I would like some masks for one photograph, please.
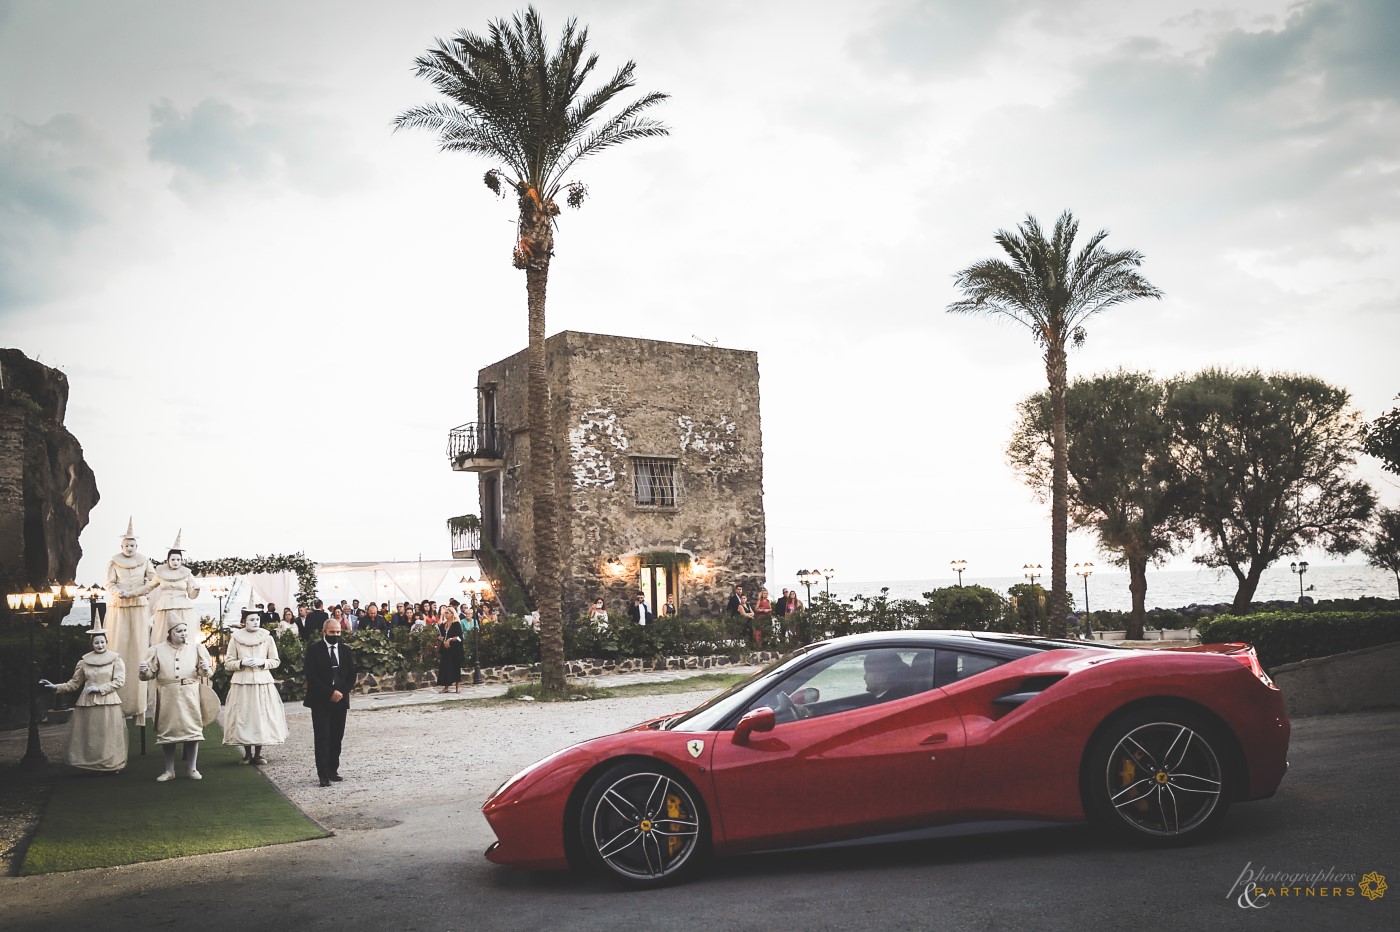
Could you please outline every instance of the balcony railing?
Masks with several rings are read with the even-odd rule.
[[[481,550],[481,529],[479,519],[474,515],[465,515],[449,519],[448,524],[451,536],[451,547],[454,558],[475,557],[477,551]]]
[[[494,460],[504,460],[506,431],[500,424],[477,422],[470,422],[452,429],[449,434],[448,457],[454,464],[460,461],[481,459]]]

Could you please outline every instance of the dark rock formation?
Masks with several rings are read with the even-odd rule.
[[[78,538],[99,498],[93,472],[85,462],[81,445],[63,425],[69,389],[65,374],[34,361],[16,349],[0,348],[0,583],[8,593],[29,584],[37,588],[53,582],[72,582],[81,554]]]

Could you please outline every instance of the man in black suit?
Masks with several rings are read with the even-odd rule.
[[[635,596],[633,605],[629,609],[629,614],[630,618],[641,626],[645,626],[654,619],[654,615],[648,605],[644,594],[639,593]]]
[[[300,631],[303,642],[311,642],[318,633],[322,632],[325,623],[329,617],[328,613],[324,610],[324,602],[317,598],[313,603],[313,610],[309,612]]]
[[[305,652],[306,694],[303,704],[311,709],[316,765],[320,786],[325,787],[342,779],[338,772],[342,742],[349,705],[349,693],[355,682],[355,667],[353,655],[348,647],[340,643],[341,625],[333,618],[325,622],[322,640],[310,645]]]

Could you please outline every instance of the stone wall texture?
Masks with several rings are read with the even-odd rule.
[[[682,614],[717,615],[735,584],[753,593],[764,581],[766,547],[757,353],[747,351],[566,331],[546,340],[552,416],[550,435],[560,467],[556,477],[564,571],[559,581],[567,618],[582,613],[591,599],[601,596],[617,611],[638,591],[641,559],[653,553],[679,554],[679,604]],[[495,391],[497,422],[509,430],[500,504],[500,549],[511,557],[530,586],[539,587],[532,552],[528,482],[531,438],[526,426],[525,353],[520,353],[480,371],[478,387]],[[638,456],[674,462],[678,494],[675,508],[637,505],[633,462]],[[483,517],[497,504],[482,500]]]
[[[0,583],[7,587],[42,586],[54,581],[72,583],[81,554],[79,537],[99,496],[93,473],[86,463],[81,446],[63,424],[69,394],[66,375],[32,360],[16,349],[0,349]]]

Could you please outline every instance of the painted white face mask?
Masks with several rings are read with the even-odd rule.
[[[171,643],[177,646],[182,646],[186,643],[188,630],[188,626],[184,624],[178,624],[170,629],[168,633],[168,638]]]
[[[134,539],[126,538],[121,543],[121,550],[124,555],[129,557],[135,554],[137,545],[137,543]]]
[[[183,564],[183,556],[178,553],[168,555],[167,562],[171,569],[180,569]]]
[[[261,623],[261,616],[257,614],[253,614],[246,617],[244,621],[244,625],[247,630],[259,630]]]
[[[91,641],[92,650],[96,653],[102,653],[106,651],[107,647],[107,640],[105,636],[94,636]]]

